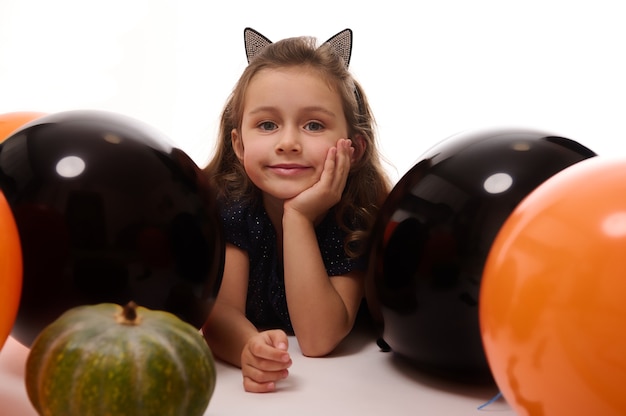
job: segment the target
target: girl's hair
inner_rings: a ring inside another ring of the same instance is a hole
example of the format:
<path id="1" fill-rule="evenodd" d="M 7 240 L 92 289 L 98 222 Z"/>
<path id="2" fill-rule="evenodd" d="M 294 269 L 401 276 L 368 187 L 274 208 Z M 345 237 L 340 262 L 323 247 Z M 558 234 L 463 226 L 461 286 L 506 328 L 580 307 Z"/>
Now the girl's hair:
<path id="1" fill-rule="evenodd" d="M 260 191 L 248 178 L 232 147 L 231 130 L 241 128 L 245 94 L 250 81 L 260 70 L 302 66 L 318 74 L 340 95 L 351 138 L 361 136 L 365 144 L 363 149 L 359 140 L 352 140 L 356 155 L 361 155 L 352 165 L 341 200 L 335 207 L 338 224 L 349 233 L 343 246 L 350 257 L 359 257 L 367 247 L 366 241 L 378 210 L 389 192 L 390 183 L 381 165 L 375 137 L 375 121 L 366 97 L 359 83 L 353 79 L 344 62 L 328 43 L 317 47 L 315 37 L 298 37 L 284 39 L 270 44 L 254 57 L 244 71 L 228 99 L 221 115 L 219 135 L 214 156 L 204 170 L 217 193 L 218 198 L 224 201 L 244 201 L 252 203 L 261 203 Z"/>

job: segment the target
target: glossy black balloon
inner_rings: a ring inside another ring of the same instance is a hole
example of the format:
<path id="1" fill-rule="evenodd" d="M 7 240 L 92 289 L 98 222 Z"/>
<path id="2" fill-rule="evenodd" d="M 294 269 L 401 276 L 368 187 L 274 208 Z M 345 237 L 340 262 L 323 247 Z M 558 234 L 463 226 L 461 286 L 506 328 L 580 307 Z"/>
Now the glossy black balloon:
<path id="1" fill-rule="evenodd" d="M 429 150 L 420 159 L 398 182 L 381 208 L 372 234 L 369 272 L 366 279 L 366 300 L 382 337 L 395 353 L 425 370 L 460 379 L 489 379 L 489 369 L 483 350 L 478 317 L 478 300 L 483 268 L 493 241 L 504 222 L 521 200 L 549 177 L 569 166 L 597 154 L 573 140 L 538 131 L 521 129 L 499 129 L 463 133 L 450 137 Z"/>
<path id="2" fill-rule="evenodd" d="M 0 145 L 0 185 L 14 213 L 22 245 L 24 268 L 22 296 L 12 335 L 24 345 L 30 345 L 41 330 L 63 312 L 73 306 L 106 302 L 124 304 L 132 300 L 145 307 L 169 311 L 199 328 L 207 317 L 217 294 L 223 273 L 225 244 L 213 193 L 198 167 L 185 153 L 169 144 L 166 138 L 144 123 L 118 114 L 99 111 L 69 111 L 45 116 L 24 126 Z"/>

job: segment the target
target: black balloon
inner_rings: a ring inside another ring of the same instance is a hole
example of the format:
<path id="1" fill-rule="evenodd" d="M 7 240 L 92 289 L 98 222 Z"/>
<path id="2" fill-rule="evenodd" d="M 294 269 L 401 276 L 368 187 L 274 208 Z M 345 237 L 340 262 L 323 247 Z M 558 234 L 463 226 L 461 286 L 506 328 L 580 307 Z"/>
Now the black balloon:
<path id="1" fill-rule="evenodd" d="M 502 225 L 521 200 L 549 177 L 569 166 L 597 154 L 577 142 L 540 131 L 520 129 L 501 129 L 468 132 L 453 136 L 433 147 L 400 179 L 381 208 L 372 234 L 369 272 L 366 279 L 366 299 L 371 313 L 383 339 L 399 357 L 425 370 L 461 380 L 474 379 L 490 379 L 490 373 L 483 349 L 479 325 L 478 302 L 483 268 L 493 242 Z"/>
<path id="2" fill-rule="evenodd" d="M 198 167 L 185 153 L 169 144 L 168 140 L 146 124 L 119 114 L 100 111 L 68 111 L 42 117 L 24 126 L 0 144 L 0 185 L 14 213 L 22 246 L 24 269 L 22 296 L 12 336 L 28 347 L 42 329 L 70 307 L 105 302 L 124 304 L 132 300 L 144 307 L 169 311 L 198 328 L 203 324 L 213 304 L 222 279 L 225 244 L 213 193 Z"/>

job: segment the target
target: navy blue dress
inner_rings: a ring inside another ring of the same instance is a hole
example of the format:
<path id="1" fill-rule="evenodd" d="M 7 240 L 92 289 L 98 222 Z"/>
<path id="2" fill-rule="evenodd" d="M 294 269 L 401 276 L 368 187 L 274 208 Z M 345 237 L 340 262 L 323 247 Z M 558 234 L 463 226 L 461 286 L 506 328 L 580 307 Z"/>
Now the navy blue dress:
<path id="1" fill-rule="evenodd" d="M 283 267 L 277 252 L 276 233 L 267 213 L 262 205 L 257 207 L 243 204 L 232 204 L 223 208 L 221 212 L 226 241 L 247 252 L 249 259 L 249 279 L 246 306 L 246 317 L 259 329 L 282 329 L 289 333 L 294 334 L 288 312 L 285 293 Z M 364 262 L 348 258 L 343 247 L 346 232 L 339 227 L 335 220 L 334 212 L 330 211 L 315 230 L 328 276 L 342 275 L 356 269 L 364 270 Z"/>

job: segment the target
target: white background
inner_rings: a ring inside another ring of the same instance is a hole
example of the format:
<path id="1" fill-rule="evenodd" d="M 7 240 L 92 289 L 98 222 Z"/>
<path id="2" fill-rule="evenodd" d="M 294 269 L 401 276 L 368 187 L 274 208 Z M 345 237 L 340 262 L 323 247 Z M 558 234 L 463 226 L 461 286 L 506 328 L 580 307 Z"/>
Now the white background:
<path id="1" fill-rule="evenodd" d="M 243 40 L 243 27 L 253 27 L 274 41 L 288 36 L 313 35 L 321 42 L 348 26 L 355 31 L 351 70 L 365 88 L 378 121 L 380 146 L 393 181 L 397 180 L 433 145 L 460 131 L 494 127 L 523 127 L 544 129 L 582 143 L 599 154 L 620 154 L 626 131 L 623 120 L 626 95 L 626 28 L 622 1 L 491 0 L 385 1 L 356 0 L 280 1 L 246 0 L 221 1 L 205 0 L 0 0 L 0 113 L 15 111 L 53 112 L 77 109 L 103 109 L 122 113 L 149 123 L 163 132 L 202 167 L 212 154 L 220 110 L 246 62 Z"/>

